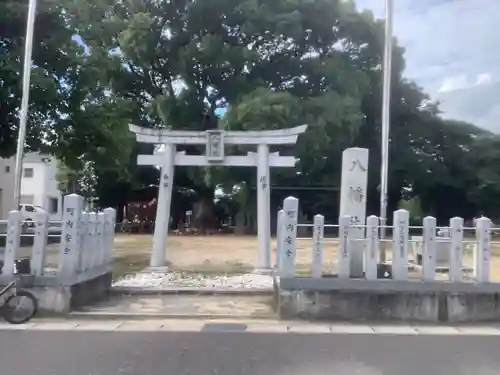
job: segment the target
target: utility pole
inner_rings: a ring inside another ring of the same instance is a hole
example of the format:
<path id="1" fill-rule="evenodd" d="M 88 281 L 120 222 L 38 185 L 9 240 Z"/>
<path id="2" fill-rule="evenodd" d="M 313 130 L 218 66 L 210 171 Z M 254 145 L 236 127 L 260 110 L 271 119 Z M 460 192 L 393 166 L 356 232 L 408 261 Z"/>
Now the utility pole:
<path id="1" fill-rule="evenodd" d="M 380 203 L 380 224 L 382 227 L 380 233 L 381 240 L 385 238 L 385 226 L 387 222 L 388 185 L 389 148 L 390 128 L 391 75 L 392 67 L 392 46 L 393 0 L 385 0 L 385 35 L 384 46 L 383 69 L 383 92 L 382 115 L 381 150 L 381 168 Z M 382 242 L 380 248 L 380 263 L 386 262 L 386 249 L 385 242 Z"/>
<path id="2" fill-rule="evenodd" d="M 17 209 L 20 203 L 23 166 L 24 146 L 25 142 L 29 105 L 30 83 L 32 60 L 32 56 L 36 10 L 37 0 L 29 0 L 26 31 L 24 60 L 22 88 L 22 98 L 20 112 L 19 130 L 17 144 L 15 172 L 14 201 Z"/>

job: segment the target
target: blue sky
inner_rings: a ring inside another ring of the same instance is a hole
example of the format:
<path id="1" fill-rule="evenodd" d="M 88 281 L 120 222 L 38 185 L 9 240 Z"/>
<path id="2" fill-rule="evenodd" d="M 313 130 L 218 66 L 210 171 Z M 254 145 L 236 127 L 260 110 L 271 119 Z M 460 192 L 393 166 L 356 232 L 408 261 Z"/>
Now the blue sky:
<path id="1" fill-rule="evenodd" d="M 406 48 L 406 76 L 413 79 L 429 93 L 433 99 L 441 100 L 444 117 L 466 120 L 493 131 L 500 133 L 500 31 L 500 0 L 394 0 L 394 32 L 400 44 Z M 359 9 L 371 9 L 378 18 L 384 18 L 384 0 L 356 0 Z"/>

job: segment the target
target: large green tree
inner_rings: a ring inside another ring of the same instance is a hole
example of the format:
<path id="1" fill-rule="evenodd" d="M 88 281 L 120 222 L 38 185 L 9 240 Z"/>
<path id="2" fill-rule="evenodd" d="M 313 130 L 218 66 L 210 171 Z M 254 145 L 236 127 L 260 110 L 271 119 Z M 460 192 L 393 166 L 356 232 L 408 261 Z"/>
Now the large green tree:
<path id="1" fill-rule="evenodd" d="M 31 79 L 30 101 L 27 138 L 27 143 L 30 148 L 37 149 L 41 146 L 46 130 L 50 128 L 58 117 L 58 111 L 60 107 L 60 91 L 61 83 L 71 62 L 77 47 L 75 42 L 71 40 L 72 32 L 65 26 L 60 7 L 57 2 L 41 2 L 38 10 L 33 47 L 33 65 Z M 22 73 L 26 27 L 27 7 L 28 3 L 15 0 L 0 0 L 0 157 L 9 157 L 15 153 L 16 143 L 19 121 L 18 115 L 21 101 Z"/>
<path id="2" fill-rule="evenodd" d="M 229 129 L 271 129 L 307 123 L 310 127 L 293 152 L 301 159 L 295 170 L 275 173 L 272 177 L 277 184 L 292 186 L 338 186 L 340 181 L 340 159 L 343 148 L 354 146 L 370 148 L 369 212 L 378 213 L 382 76 L 383 22 L 374 19 L 370 12 L 358 13 L 353 2 L 334 0 L 189 0 L 167 1 L 140 0 L 120 1 L 100 0 L 90 3 L 66 0 L 65 5 L 68 24 L 87 46 L 87 58 L 97 65 L 103 86 L 109 87 L 115 100 L 127 103 L 128 117 L 132 122 L 145 126 L 203 130 L 218 127 Z M 392 124 L 391 132 L 389 210 L 395 209 L 401 198 L 419 197 L 425 214 L 432 213 L 440 217 L 450 214 L 471 215 L 482 207 L 486 199 L 497 194 L 496 170 L 490 159 L 495 160 L 496 155 L 484 154 L 497 140 L 473 127 L 441 120 L 437 105 L 414 83 L 403 78 L 404 66 L 403 50 L 396 44 L 393 57 Z M 222 184 L 232 191 L 235 184 L 255 185 L 254 171 L 236 170 L 229 173 L 195 169 L 177 172 L 177 185 L 198 192 L 202 212 L 210 211 L 215 185 Z M 321 211 L 334 217 L 338 211 L 338 196 L 296 190 L 307 212 Z M 222 107 L 228 109 L 222 120 L 216 114 Z M 194 146 L 187 152 L 203 152 Z"/>
<path id="3" fill-rule="evenodd" d="M 100 170 L 120 169 L 128 158 L 131 146 L 126 121 L 133 109 L 125 100 L 111 94 L 106 75 L 101 73 L 101 61 L 86 53 L 86 49 L 75 38 L 74 30 L 68 27 L 66 14 L 60 2 L 44 1 L 38 5 L 36 20 L 33 47 L 28 125 L 27 130 L 27 147 L 31 150 L 40 150 L 54 154 L 69 168 L 74 171 L 82 170 L 85 161 L 91 161 L 97 165 Z M 27 2 L 8 0 L 0 0 L 0 157 L 9 157 L 14 154 L 19 122 L 19 114 L 22 92 L 22 79 L 27 10 Z"/>
<path id="4" fill-rule="evenodd" d="M 331 176 L 338 175 L 337 158 L 341 147 L 349 145 L 362 122 L 360 95 L 369 83 L 365 73 L 349 60 L 353 57 L 337 44 L 343 43 L 348 51 L 362 50 L 361 45 L 349 36 L 349 28 L 355 29 L 364 19 L 358 17 L 353 7 L 338 1 L 281 1 L 218 0 L 165 2 L 142 1 L 124 2 L 99 2 L 91 6 L 79 2 L 68 5 L 72 25 L 89 48 L 89 54 L 106 61 L 101 66 L 110 66 L 110 60 L 121 59 L 122 68 L 108 70 L 114 93 L 136 103 L 141 110 L 135 121 L 150 126 L 168 126 L 175 129 L 208 129 L 220 126 L 238 129 L 286 127 L 303 122 L 310 124 L 310 129 L 298 152 L 302 162 L 302 183 L 320 178 L 322 183 L 332 183 Z M 202 175 L 191 173 L 190 184 L 206 201 L 211 201 L 216 180 L 204 170 Z M 216 110 L 229 104 L 233 105 L 222 123 L 217 119 Z M 328 165 L 335 166 L 335 172 L 328 176 L 321 174 Z M 315 159 L 326 152 L 333 156 L 320 163 Z M 245 110 L 247 115 L 230 115 Z M 250 175 L 244 173 L 241 178 L 248 179 Z"/>

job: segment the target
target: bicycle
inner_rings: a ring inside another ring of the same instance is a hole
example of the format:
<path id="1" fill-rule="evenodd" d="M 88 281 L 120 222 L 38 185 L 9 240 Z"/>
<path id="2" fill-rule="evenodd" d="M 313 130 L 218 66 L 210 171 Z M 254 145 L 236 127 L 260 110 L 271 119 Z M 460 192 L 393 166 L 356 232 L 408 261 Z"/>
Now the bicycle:
<path id="1" fill-rule="evenodd" d="M 12 292 L 7 298 L 3 299 L 2 304 L 0 307 L 0 313 L 8 323 L 15 324 L 22 324 L 27 322 L 34 317 L 38 310 L 38 301 L 32 293 L 17 287 L 17 274 L 16 279 L 12 281 L 0 290 L 0 297 L 1 297 L 10 292 Z M 26 302 L 26 308 L 23 308 L 22 302 Z"/>

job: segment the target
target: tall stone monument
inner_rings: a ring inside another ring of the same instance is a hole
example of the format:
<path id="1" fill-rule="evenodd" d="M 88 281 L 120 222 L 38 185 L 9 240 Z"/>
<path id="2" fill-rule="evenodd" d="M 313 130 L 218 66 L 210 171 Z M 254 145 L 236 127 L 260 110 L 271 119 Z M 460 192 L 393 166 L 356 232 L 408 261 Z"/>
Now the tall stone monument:
<path id="1" fill-rule="evenodd" d="M 342 162 L 340 213 L 339 217 L 346 215 L 351 216 L 351 225 L 366 225 L 366 198 L 368 175 L 368 166 L 369 150 L 362 148 L 350 148 L 343 151 Z M 350 277 L 359 278 L 363 277 L 364 269 L 364 262 L 363 257 L 364 249 L 364 245 L 363 241 L 353 241 L 349 244 L 350 250 Z M 364 228 L 351 228 L 351 238 L 364 238 Z"/>

